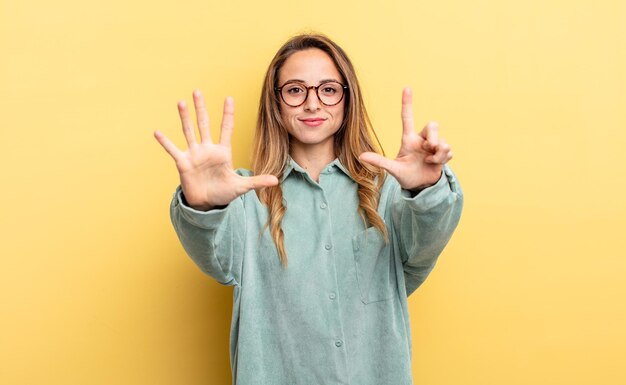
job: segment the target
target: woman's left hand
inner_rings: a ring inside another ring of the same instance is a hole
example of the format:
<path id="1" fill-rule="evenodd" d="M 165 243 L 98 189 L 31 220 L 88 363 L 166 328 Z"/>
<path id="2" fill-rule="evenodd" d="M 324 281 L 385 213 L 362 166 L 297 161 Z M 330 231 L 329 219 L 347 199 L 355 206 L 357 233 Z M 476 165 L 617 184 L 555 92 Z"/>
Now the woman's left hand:
<path id="1" fill-rule="evenodd" d="M 400 151 L 394 161 L 372 152 L 366 152 L 360 155 L 360 160 L 384 169 L 397 179 L 402 188 L 416 192 L 435 184 L 441 176 L 443 165 L 452 158 L 451 148 L 443 139 L 439 138 L 439 128 L 436 122 L 429 122 L 419 134 L 415 132 L 412 107 L 412 90 L 408 87 L 403 90 L 402 101 L 402 115 L 403 133 Z"/>

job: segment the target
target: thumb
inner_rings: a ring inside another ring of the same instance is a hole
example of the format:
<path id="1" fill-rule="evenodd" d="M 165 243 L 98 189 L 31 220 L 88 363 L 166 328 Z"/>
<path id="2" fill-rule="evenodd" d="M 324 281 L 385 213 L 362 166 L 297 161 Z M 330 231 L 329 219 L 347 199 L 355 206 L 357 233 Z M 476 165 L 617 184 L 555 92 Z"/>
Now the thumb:
<path id="1" fill-rule="evenodd" d="M 361 161 L 365 162 L 377 167 L 384 169 L 389 172 L 393 175 L 394 164 L 393 161 L 386 158 L 379 154 L 372 152 L 364 152 L 358 157 Z"/>
<path id="2" fill-rule="evenodd" d="M 247 177 L 250 189 L 255 189 L 265 187 L 277 186 L 279 182 L 276 176 L 272 175 L 259 175 L 255 176 Z"/>

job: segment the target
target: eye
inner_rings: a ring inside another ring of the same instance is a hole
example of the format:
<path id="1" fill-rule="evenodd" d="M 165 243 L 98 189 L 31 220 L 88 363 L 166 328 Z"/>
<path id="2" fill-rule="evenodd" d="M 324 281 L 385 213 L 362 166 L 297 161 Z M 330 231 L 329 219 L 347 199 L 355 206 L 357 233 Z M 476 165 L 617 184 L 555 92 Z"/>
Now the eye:
<path id="1" fill-rule="evenodd" d="M 330 83 L 328 84 L 323 84 L 320 88 L 322 93 L 325 95 L 331 96 L 336 94 L 340 91 L 340 87 L 338 84 Z"/>
<path id="2" fill-rule="evenodd" d="M 297 95 L 305 92 L 304 87 L 297 85 L 288 85 L 286 88 L 286 92 L 291 95 Z"/>

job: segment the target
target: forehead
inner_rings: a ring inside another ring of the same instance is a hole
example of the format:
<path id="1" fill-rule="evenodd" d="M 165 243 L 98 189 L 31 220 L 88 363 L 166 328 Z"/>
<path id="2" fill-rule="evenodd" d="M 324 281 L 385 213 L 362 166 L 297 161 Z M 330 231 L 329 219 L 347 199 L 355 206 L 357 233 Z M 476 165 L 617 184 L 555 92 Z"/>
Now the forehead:
<path id="1" fill-rule="evenodd" d="M 341 82 L 342 77 L 330 56 L 320 49 L 314 48 L 296 52 L 286 59 L 278 74 L 279 82 L 283 83 L 290 80 L 298 80 L 303 81 L 308 84 L 319 84 L 320 81 L 333 79 Z"/>

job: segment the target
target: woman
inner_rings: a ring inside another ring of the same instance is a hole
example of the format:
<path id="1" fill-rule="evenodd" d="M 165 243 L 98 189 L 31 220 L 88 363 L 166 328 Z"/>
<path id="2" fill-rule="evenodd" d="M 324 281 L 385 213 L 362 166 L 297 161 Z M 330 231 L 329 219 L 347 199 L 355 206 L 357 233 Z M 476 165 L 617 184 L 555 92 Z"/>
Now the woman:
<path id="1" fill-rule="evenodd" d="M 254 147 L 253 172 L 245 170 L 232 171 L 230 141 L 234 123 L 234 106 L 231 97 L 225 100 L 220 143 L 211 143 L 208 118 L 200 91 L 193 94 L 201 141 L 197 141 L 185 102 L 178 104 L 188 151 L 181 151 L 159 131 L 154 136 L 176 162 L 181 182 L 171 202 L 172 221 L 185 250 L 202 270 L 222 284 L 235 286 L 230 351 L 234 384 L 411 384 L 411 341 L 407 298 L 426 278 L 459 221 L 463 197 L 455 176 L 445 163 L 453 157 L 450 148 L 438 135 L 437 123 L 429 123 L 420 133 L 414 132 L 410 89 L 402 91 L 402 145 L 396 160 L 389 160 L 378 154 L 353 67 L 344 51 L 326 36 L 302 35 L 290 39 L 278 52 L 267 70 L 261 97 Z"/>

